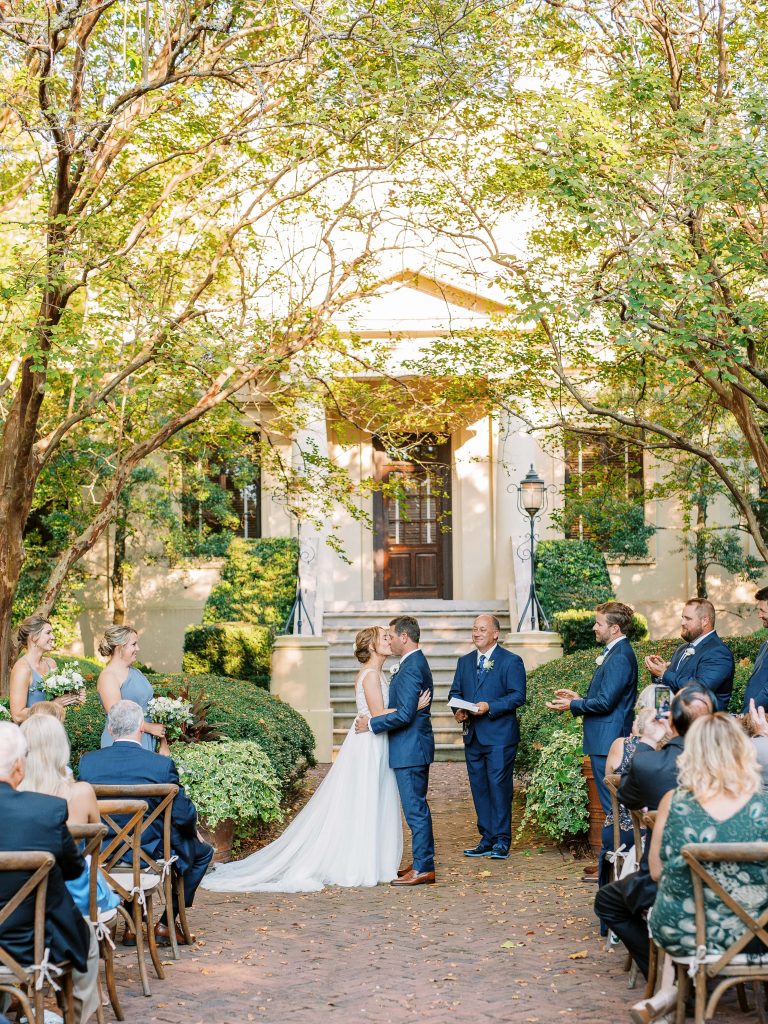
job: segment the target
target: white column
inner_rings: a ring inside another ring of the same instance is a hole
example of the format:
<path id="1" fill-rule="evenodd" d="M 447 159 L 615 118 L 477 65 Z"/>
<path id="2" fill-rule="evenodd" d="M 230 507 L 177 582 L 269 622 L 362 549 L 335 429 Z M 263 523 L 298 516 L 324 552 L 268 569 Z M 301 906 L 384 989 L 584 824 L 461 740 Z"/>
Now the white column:
<path id="1" fill-rule="evenodd" d="M 309 511 L 314 513 L 315 520 L 305 519 L 300 523 L 299 538 L 299 577 L 303 602 L 307 613 L 302 612 L 302 634 L 306 635 L 312 632 L 317 636 L 322 636 L 325 592 L 323 582 L 327 577 L 328 553 L 326 547 L 328 514 L 322 510 L 322 503 L 319 499 Z M 304 417 L 304 421 L 297 431 L 292 444 L 292 462 L 297 473 L 310 477 L 313 471 L 307 456 L 328 459 L 328 440 L 324 407 L 318 402 L 299 411 Z M 294 634 L 298 633 L 299 609 L 294 617 Z M 312 628 L 307 621 L 308 615 Z"/>

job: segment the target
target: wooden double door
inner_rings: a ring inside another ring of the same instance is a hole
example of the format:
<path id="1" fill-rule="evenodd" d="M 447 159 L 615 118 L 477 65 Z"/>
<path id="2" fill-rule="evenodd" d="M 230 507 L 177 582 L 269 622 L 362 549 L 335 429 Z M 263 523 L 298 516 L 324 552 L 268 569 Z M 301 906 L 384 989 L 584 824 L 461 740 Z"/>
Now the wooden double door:
<path id="1" fill-rule="evenodd" d="M 450 528 L 451 492 L 450 443 L 438 444 L 428 438 L 404 440 L 402 457 L 388 455 L 380 441 L 374 439 L 375 478 L 382 487 L 374 493 L 374 595 L 375 599 L 398 598 L 448 599 L 452 597 L 451 533 Z"/>

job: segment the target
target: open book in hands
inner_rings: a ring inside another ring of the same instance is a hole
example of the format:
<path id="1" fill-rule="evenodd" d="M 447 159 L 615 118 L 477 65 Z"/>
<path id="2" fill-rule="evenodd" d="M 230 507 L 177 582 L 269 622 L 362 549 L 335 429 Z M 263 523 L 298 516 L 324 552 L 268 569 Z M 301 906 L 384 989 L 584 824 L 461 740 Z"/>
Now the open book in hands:
<path id="1" fill-rule="evenodd" d="M 477 713 L 479 709 L 479 705 L 471 702 L 469 702 L 457 697 L 452 697 L 448 702 L 448 706 L 452 708 L 465 710 L 471 713 Z"/>

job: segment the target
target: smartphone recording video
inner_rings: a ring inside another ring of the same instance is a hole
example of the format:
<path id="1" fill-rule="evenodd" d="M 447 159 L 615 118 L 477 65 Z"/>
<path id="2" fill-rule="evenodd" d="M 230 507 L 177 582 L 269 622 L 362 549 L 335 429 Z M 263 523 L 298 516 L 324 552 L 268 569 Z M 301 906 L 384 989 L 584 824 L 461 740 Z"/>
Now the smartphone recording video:
<path id="1" fill-rule="evenodd" d="M 670 708 L 671 696 L 671 692 L 669 688 L 665 686 L 658 685 L 654 687 L 654 700 L 656 711 L 656 715 L 657 719 L 668 715 Z"/>

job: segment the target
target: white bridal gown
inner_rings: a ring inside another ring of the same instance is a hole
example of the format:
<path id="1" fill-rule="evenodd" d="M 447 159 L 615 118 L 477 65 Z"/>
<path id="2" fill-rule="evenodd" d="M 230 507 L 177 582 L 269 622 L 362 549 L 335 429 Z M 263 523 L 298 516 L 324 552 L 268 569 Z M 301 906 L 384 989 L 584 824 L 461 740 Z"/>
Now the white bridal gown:
<path id="1" fill-rule="evenodd" d="M 202 886 L 206 890 L 233 892 L 246 891 L 301 892 L 319 891 L 326 885 L 350 887 L 371 886 L 394 879 L 400 863 L 403 844 L 400 804 L 395 775 L 388 763 L 388 739 L 386 734 L 375 735 L 369 731 L 356 735 L 353 724 L 330 771 L 307 804 L 276 841 L 242 860 L 218 866 L 203 879 Z M 361 679 L 356 694 L 357 712 L 369 714 Z M 388 706 L 388 684 L 380 677 L 384 707 Z"/>

